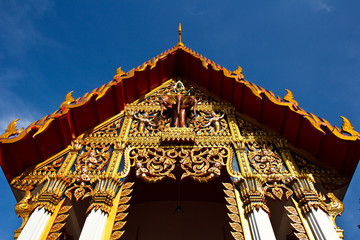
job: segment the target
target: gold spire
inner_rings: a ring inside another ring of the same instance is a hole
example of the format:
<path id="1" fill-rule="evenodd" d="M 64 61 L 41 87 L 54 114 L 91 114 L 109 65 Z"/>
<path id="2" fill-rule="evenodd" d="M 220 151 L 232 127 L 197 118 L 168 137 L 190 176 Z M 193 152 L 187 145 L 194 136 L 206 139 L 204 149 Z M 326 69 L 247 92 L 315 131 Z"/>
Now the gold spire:
<path id="1" fill-rule="evenodd" d="M 179 41 L 177 45 L 176 44 L 177 47 L 184 46 L 184 45 L 181 40 L 181 30 L 182 32 L 181 27 L 181 23 L 179 23 L 178 34 L 179 32 Z"/>

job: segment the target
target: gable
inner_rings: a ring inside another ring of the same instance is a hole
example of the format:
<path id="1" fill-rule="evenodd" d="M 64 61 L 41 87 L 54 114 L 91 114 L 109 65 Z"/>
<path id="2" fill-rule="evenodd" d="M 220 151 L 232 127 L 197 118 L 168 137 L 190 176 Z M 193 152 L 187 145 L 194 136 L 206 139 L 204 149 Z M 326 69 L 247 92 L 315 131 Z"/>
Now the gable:
<path id="1" fill-rule="evenodd" d="M 258 175 L 268 182 L 269 190 L 275 187 L 271 184 L 275 181 L 282 190 L 265 192 L 268 197 L 282 199 L 284 193 L 287 198 L 293 193 L 288 186 L 287 178 L 311 173 L 316 182 L 329 189 L 336 190 L 341 188 L 349 183 L 349 179 L 343 176 L 341 172 L 328 165 L 319 166 L 319 160 L 307 156 L 302 150 L 294 147 L 274 130 L 236 111 L 234 106 L 220 99 L 206 90 L 191 82 L 179 78 L 175 80 L 171 79 L 160 86 L 132 103 L 126 105 L 121 113 L 86 131 L 75 139 L 70 146 L 39 164 L 28 169 L 11 181 L 11 186 L 23 191 L 43 183 L 47 178 L 55 175 L 62 177 L 66 180 L 68 188 L 64 193 L 70 200 L 73 196 L 77 200 L 89 197 L 94 190 L 92 183 L 102 177 L 111 177 L 118 180 L 126 177 L 132 181 L 140 178 L 141 181 L 155 182 L 165 179 L 191 179 L 201 182 L 211 181 L 215 178 L 225 179 L 230 177 L 237 178 L 249 174 Z M 174 127 L 175 114 L 172 107 L 164 105 L 164 96 L 174 96 L 179 95 L 173 90 L 179 79 L 183 80 L 185 90 L 183 96 L 193 96 L 198 103 L 188 108 L 184 106 L 186 127 Z M 195 116 L 191 113 L 196 110 Z"/>
<path id="2" fill-rule="evenodd" d="M 27 168 L 36 165 L 67 146 L 82 133 L 124 110 L 125 105 L 132 102 L 159 86 L 167 80 L 176 76 L 181 76 L 205 89 L 218 98 L 233 105 L 237 111 L 260 123 L 268 126 L 285 138 L 295 147 L 304 150 L 321 162 L 340 170 L 344 175 L 351 177 L 357 164 L 360 154 L 359 134 L 354 131 L 341 130 L 322 119 L 301 109 L 289 93 L 283 100 L 272 93 L 245 80 L 240 68 L 233 72 L 222 67 L 184 46 L 179 45 L 168 50 L 157 57 L 132 70 L 126 74 L 119 69 L 113 80 L 76 100 L 70 99 L 62 104 L 60 109 L 38 121 L 33 123 L 20 133 L 15 132 L 14 136 L 2 138 L 0 147 L 1 165 L 8 180 L 19 174 Z"/>

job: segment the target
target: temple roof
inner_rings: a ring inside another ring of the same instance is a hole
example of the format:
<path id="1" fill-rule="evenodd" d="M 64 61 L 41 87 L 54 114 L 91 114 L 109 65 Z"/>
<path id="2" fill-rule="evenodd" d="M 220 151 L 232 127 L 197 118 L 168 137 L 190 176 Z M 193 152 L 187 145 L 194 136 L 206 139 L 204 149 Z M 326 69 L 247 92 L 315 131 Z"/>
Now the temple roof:
<path id="1" fill-rule="evenodd" d="M 306 151 L 325 165 L 336 169 L 346 177 L 351 178 L 354 172 L 360 156 L 360 134 L 353 130 L 349 121 L 345 117 L 342 129 L 332 125 L 327 121 L 301 109 L 289 90 L 287 95 L 283 99 L 275 95 L 270 91 L 245 80 L 240 67 L 232 72 L 183 45 L 180 41 L 177 45 L 139 66 L 126 73 L 119 68 L 113 80 L 75 100 L 71 97 L 71 92 L 67 95 L 65 101 L 58 110 L 31 124 L 19 133 L 16 128 L 16 119 L 11 123 L 6 133 L 0 136 L 0 164 L 8 180 L 20 174 L 26 169 L 43 161 L 65 148 L 78 136 L 88 129 L 93 127 L 124 110 L 125 105 L 134 101 L 175 76 L 180 76 L 195 83 L 221 99 L 231 103 L 242 114 L 246 115 L 260 123 L 268 126 L 276 131 L 296 148 Z"/>

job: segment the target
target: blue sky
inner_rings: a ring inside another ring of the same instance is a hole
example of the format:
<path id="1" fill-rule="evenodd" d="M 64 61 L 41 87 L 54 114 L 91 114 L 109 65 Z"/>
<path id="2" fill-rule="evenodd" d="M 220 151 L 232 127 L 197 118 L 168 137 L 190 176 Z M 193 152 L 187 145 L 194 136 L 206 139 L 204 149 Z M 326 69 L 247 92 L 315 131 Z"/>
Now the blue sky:
<path id="1" fill-rule="evenodd" d="M 294 0 L 218 1 L 101 1 L 15 1 L 1 0 L 0 5 L 0 130 L 1 134 L 13 119 L 20 118 L 18 125 L 22 127 L 56 110 L 63 101 L 66 94 L 71 90 L 75 99 L 111 80 L 117 68 L 122 65 L 124 71 L 130 70 L 175 45 L 178 40 L 177 30 L 178 22 L 182 23 L 184 44 L 230 70 L 234 70 L 240 64 L 247 80 L 272 91 L 277 95 L 285 96 L 285 89 L 290 89 L 302 108 L 326 119 L 334 125 L 341 126 L 340 115 L 347 117 L 356 130 L 360 131 L 359 97 L 360 89 L 360 2 L 355 0 L 340 1 L 330 0 Z M 337 222 L 340 227 L 345 229 L 346 239 L 354 239 L 360 232 L 355 226 L 360 223 L 359 185 L 360 173 L 358 168 L 344 201 L 346 210 Z M 15 201 L 2 173 L 0 183 L 0 235 L 7 240 L 20 224 L 15 215 L 13 206 Z"/>

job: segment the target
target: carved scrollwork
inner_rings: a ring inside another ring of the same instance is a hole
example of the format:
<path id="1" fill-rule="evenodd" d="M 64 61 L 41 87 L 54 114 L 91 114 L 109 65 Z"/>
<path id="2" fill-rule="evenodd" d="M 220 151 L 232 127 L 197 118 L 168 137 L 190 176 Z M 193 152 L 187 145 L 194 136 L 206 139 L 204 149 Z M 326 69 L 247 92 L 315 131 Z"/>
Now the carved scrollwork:
<path id="1" fill-rule="evenodd" d="M 280 156 L 270 148 L 272 147 L 264 144 L 261 148 L 257 143 L 249 143 L 248 145 L 249 151 L 248 155 L 251 166 L 254 168 L 255 172 L 262 174 L 274 174 L 283 173 L 283 162 Z"/>
<path id="2" fill-rule="evenodd" d="M 284 194 L 284 189 L 285 191 L 285 193 L 286 199 L 290 199 L 288 198 L 293 195 L 293 191 L 287 186 L 286 186 L 285 182 L 289 182 L 291 180 L 287 180 L 287 178 L 283 177 L 283 178 L 278 180 L 271 183 L 267 182 L 267 183 L 264 188 L 264 194 L 269 197 L 270 197 L 275 200 L 275 197 L 281 200 Z"/>
<path id="3" fill-rule="evenodd" d="M 118 119 L 93 132 L 89 134 L 89 137 L 94 138 L 114 137 L 116 137 L 118 136 L 123 122 L 123 118 L 119 118 L 121 119 Z"/>
<path id="4" fill-rule="evenodd" d="M 133 148 L 129 153 L 129 157 L 132 162 L 132 166 L 136 166 L 136 176 L 148 181 L 153 182 L 163 179 L 166 176 L 175 180 L 175 176 L 172 172 L 175 167 L 176 158 L 178 157 L 178 152 L 174 149 L 167 150 L 160 148 Z"/>
<path id="5" fill-rule="evenodd" d="M 214 134 L 222 136 L 229 135 L 230 135 L 230 131 L 226 119 L 224 118 L 225 114 L 224 112 L 216 113 L 214 110 L 213 112 L 199 111 L 197 116 L 193 119 L 189 119 L 188 123 L 189 127 L 193 128 L 195 133 L 199 135 L 207 135 Z"/>
<path id="6" fill-rule="evenodd" d="M 220 175 L 221 168 L 225 163 L 231 152 L 228 148 L 222 147 L 198 147 L 194 148 L 134 148 L 129 151 L 128 155 L 132 166 L 134 166 L 136 170 L 136 176 L 148 181 L 152 182 L 160 180 L 166 177 L 173 179 L 177 179 L 174 173 L 175 165 L 179 165 L 183 171 L 181 179 L 188 177 L 190 177 L 200 182 L 207 181 L 215 177 Z"/>
<path id="7" fill-rule="evenodd" d="M 226 160 L 229 155 L 229 150 L 225 148 L 196 148 L 189 150 L 181 149 L 180 154 L 181 152 L 181 161 L 180 159 L 181 168 L 186 172 L 182 174 L 181 179 L 190 176 L 194 179 L 201 182 L 208 181 L 216 176 L 220 176 L 222 166 L 225 165 Z"/>

